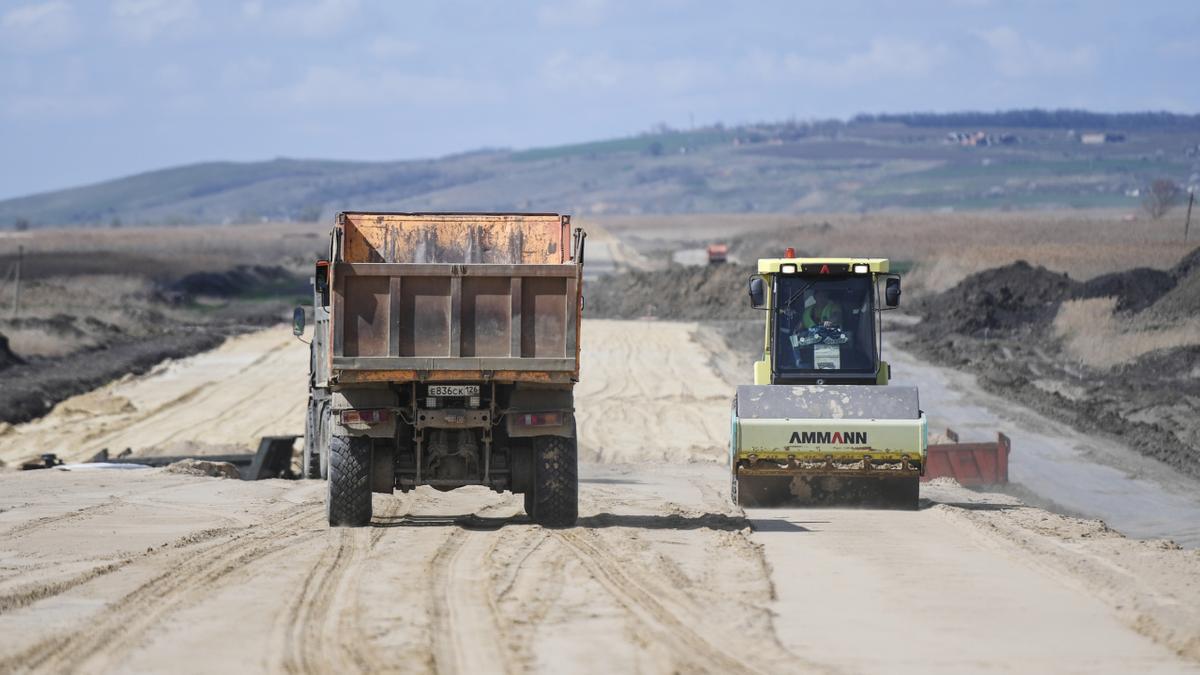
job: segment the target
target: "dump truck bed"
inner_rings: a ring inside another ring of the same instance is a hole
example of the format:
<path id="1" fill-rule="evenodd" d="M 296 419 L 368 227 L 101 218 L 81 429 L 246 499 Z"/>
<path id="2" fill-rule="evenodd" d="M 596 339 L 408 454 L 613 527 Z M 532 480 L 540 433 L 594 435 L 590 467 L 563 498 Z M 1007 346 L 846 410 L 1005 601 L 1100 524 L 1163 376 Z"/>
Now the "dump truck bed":
<path id="1" fill-rule="evenodd" d="M 334 231 L 336 255 L 331 273 L 331 311 L 332 339 L 329 348 L 330 377 L 333 382 L 494 380 L 500 382 L 571 382 L 578 376 L 581 275 L 569 237 L 569 217 L 552 214 L 508 214 L 368 213 L 342 213 Z"/>

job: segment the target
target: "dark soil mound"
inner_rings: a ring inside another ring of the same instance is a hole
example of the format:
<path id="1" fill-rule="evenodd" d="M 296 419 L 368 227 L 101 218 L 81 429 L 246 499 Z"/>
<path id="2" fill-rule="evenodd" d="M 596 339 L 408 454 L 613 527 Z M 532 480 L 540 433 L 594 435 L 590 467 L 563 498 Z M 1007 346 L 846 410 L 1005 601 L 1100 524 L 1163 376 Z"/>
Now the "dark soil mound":
<path id="1" fill-rule="evenodd" d="M 129 373 L 141 374 L 165 359 L 184 357 L 213 348 L 225 340 L 225 331 L 207 329 L 195 331 L 169 333 L 123 343 L 104 349 L 78 352 L 62 357 L 13 365 L 4 372 L 4 386 L 0 388 L 0 422 L 19 423 L 45 415 L 55 403 L 71 396 L 82 393 Z"/>
<path id="2" fill-rule="evenodd" d="M 1155 317 L 1168 321 L 1188 318 L 1200 314 L 1200 248 L 1197 248 L 1183 258 L 1171 271 L 1178 283 L 1154 303 L 1149 313 Z"/>
<path id="3" fill-rule="evenodd" d="M 1195 376 L 1195 372 L 1200 372 L 1200 344 L 1154 351 L 1141 356 L 1134 362 L 1118 366 L 1114 371 L 1114 376 L 1160 390 L 1164 397 L 1177 400 L 1181 394 L 1200 394 L 1200 379 Z M 1164 386 L 1167 382 L 1172 386 Z"/>
<path id="4" fill-rule="evenodd" d="M 982 336 L 985 332 L 1012 331 L 1032 326 L 1044 325 L 1052 321 L 1061 302 L 1074 296 L 1080 290 L 1080 284 L 1064 274 L 1033 266 L 1023 260 L 1006 266 L 983 271 L 969 276 L 951 289 L 923 301 L 921 307 L 926 322 L 942 332 Z"/>
<path id="5" fill-rule="evenodd" d="M 650 272 L 632 271 L 606 276 L 585 285 L 585 316 L 592 318 L 629 318 L 650 317 L 681 320 L 757 319 L 757 312 L 750 307 L 747 292 L 747 280 L 754 271 L 753 267 L 737 265 L 709 265 L 705 266 L 682 267 Z"/>
<path id="6" fill-rule="evenodd" d="M 1191 269 L 1190 273 L 1179 279 L 1178 283 L 1167 293 L 1155 302 L 1148 313 L 1166 320 L 1174 320 L 1187 318 L 1200 315 L 1200 265 Z"/>
<path id="7" fill-rule="evenodd" d="M 21 258 L 22 279 L 26 281 L 85 275 L 123 275 L 144 276 L 156 279 L 170 279 L 178 276 L 178 263 L 164 259 L 112 251 L 96 251 L 80 252 L 55 251 L 51 252 L 25 252 Z M 0 270 L 8 269 L 17 259 L 17 255 L 9 253 L 0 256 Z"/>
<path id="8" fill-rule="evenodd" d="M 199 272 L 186 275 L 171 286 L 171 290 L 191 296 L 229 297 L 269 293 L 306 293 L 308 288 L 306 281 L 295 276 L 282 267 L 256 266 L 239 266 L 232 269 L 220 272 Z"/>
<path id="9" fill-rule="evenodd" d="M 0 371 L 14 365 L 19 365 L 25 362 L 10 349 L 8 337 L 0 333 Z"/>
<path id="10" fill-rule="evenodd" d="M 1148 268 L 1137 268 L 1129 270 L 1102 275 L 1084 282 L 1073 298 L 1117 297 L 1117 311 L 1139 312 L 1153 304 L 1176 286 L 1177 281 L 1174 273 Z"/>
<path id="11" fill-rule="evenodd" d="M 76 317 L 60 313 L 49 317 L 23 317 L 10 319 L 5 323 L 12 328 L 21 329 L 37 329 L 51 335 L 78 338 L 84 338 L 87 334 L 76 324 Z"/>
<path id="12" fill-rule="evenodd" d="M 1172 270 L 1172 274 L 1178 279 L 1182 279 L 1193 274 L 1200 268 L 1200 247 L 1198 247 L 1184 257 Z"/>

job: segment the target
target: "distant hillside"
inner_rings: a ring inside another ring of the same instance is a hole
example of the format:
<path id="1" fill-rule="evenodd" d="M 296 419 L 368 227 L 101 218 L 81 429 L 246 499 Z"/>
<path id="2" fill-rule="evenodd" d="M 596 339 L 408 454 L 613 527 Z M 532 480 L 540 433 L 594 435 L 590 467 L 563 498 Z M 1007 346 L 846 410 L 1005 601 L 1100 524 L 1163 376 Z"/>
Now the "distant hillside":
<path id="1" fill-rule="evenodd" d="M 418 210 L 544 210 L 584 214 L 625 213 L 866 211 L 884 209 L 1138 208 L 1140 190 L 1158 177 L 1182 184 L 1200 184 L 1200 117 L 1165 113 L 1100 114 L 1083 111 L 1024 110 L 993 113 L 862 115 L 849 121 L 767 123 L 734 127 L 715 126 L 687 131 L 663 129 L 633 137 L 520 151 L 488 150 L 427 160 L 366 163 L 289 159 L 244 163 L 205 163 L 150 172 L 93 185 L 0 201 L 0 228 L 58 225 L 184 224 L 322 219 L 341 209 Z"/>

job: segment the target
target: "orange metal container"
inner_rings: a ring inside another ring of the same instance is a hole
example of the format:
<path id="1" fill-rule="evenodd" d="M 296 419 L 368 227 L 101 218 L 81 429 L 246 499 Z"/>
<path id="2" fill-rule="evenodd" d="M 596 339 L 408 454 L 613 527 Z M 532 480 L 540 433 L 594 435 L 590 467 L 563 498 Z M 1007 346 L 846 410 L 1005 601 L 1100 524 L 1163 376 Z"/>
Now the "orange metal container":
<path id="1" fill-rule="evenodd" d="M 999 432 L 997 442 L 967 443 L 958 443 L 958 436 L 952 429 L 946 429 L 946 435 L 953 443 L 930 445 L 927 450 L 926 471 L 921 481 L 927 481 L 939 477 L 951 477 L 962 485 L 970 487 L 1007 484 L 1009 480 L 1008 469 L 1008 462 L 1011 449 L 1011 440 L 1004 434 Z"/>
<path id="2" fill-rule="evenodd" d="M 569 216 L 550 214 L 419 214 L 347 212 L 340 216 L 335 233 L 338 254 L 332 268 L 330 367 L 338 382 L 474 381 L 480 378 L 499 381 L 572 382 L 578 375 L 582 283 L 581 264 L 572 257 Z"/>

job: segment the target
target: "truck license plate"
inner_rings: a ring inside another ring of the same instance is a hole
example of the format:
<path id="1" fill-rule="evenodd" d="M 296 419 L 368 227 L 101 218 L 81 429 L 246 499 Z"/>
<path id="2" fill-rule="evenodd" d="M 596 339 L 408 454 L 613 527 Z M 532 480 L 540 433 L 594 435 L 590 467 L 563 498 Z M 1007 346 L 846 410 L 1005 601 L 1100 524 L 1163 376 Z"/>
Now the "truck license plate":
<path id="1" fill-rule="evenodd" d="M 466 397 L 479 396 L 480 392 L 480 385 L 430 385 L 428 388 L 428 395 L 439 397 Z"/>

